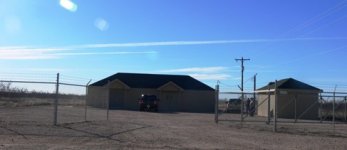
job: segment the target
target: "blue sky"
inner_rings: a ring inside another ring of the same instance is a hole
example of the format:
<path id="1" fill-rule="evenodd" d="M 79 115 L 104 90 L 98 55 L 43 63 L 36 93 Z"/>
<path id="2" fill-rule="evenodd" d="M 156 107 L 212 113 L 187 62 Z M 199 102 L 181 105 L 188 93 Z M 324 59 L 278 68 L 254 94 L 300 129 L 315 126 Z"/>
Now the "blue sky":
<path id="1" fill-rule="evenodd" d="M 110 0 L 86 1 L 82 0 L 0 0 L 0 79 L 43 80 L 54 80 L 54 74 L 60 72 L 68 82 L 85 83 L 90 79 L 96 81 L 118 72 L 160 73 L 167 74 L 188 74 L 213 87 L 217 80 L 221 80 L 223 90 L 238 90 L 237 86 L 240 82 L 240 64 L 233 59 L 242 57 L 249 58 L 252 60 L 245 63 L 246 69 L 245 74 L 246 90 L 250 90 L 253 84 L 251 78 L 254 74 L 258 74 L 258 87 L 276 79 L 292 77 L 323 89 L 330 92 L 336 84 L 339 91 L 347 91 L 346 63 L 347 45 L 347 2 L 342 0 L 261 0 Z"/>

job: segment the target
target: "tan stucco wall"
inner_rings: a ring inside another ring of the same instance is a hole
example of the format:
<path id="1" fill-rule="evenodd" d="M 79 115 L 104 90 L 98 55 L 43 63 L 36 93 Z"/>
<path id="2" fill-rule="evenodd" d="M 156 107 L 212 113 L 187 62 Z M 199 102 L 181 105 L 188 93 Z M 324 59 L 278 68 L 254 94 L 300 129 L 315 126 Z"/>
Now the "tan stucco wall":
<path id="1" fill-rule="evenodd" d="M 190 112 L 212 112 L 214 111 L 215 99 L 215 92 L 213 91 L 195 91 L 191 90 L 189 91 L 185 91 L 182 95 L 183 103 L 181 107 L 181 111 Z"/>
<path id="2" fill-rule="evenodd" d="M 195 112 L 214 112 L 214 101 L 215 95 L 214 97 L 215 91 L 197 91 L 191 90 L 179 91 L 171 87 L 164 87 L 170 90 L 166 91 L 154 89 L 139 89 L 135 88 L 129 89 L 122 88 L 117 85 L 113 85 L 109 87 L 111 88 L 110 97 L 108 94 L 109 88 L 104 88 L 88 87 L 88 94 L 87 99 L 88 105 L 95 106 L 95 107 L 106 106 L 104 103 L 105 101 L 107 102 L 108 97 L 113 98 L 112 94 L 116 92 L 117 93 L 123 92 L 122 109 L 133 110 L 139 110 L 138 101 L 142 94 L 157 95 L 160 100 L 159 105 L 159 111 L 172 111 Z"/>
<path id="3" fill-rule="evenodd" d="M 107 88 L 94 86 L 89 86 L 88 89 L 86 99 L 87 97 L 87 105 L 90 106 L 101 108 L 106 108 L 107 104 L 108 96 L 108 92 Z"/>
<path id="4" fill-rule="evenodd" d="M 279 101 L 279 111 L 278 113 L 279 117 L 284 118 L 292 118 L 309 119 L 317 119 L 318 117 L 318 112 L 319 104 L 315 102 L 319 101 L 318 100 L 318 94 L 310 93 L 289 93 L 286 95 L 278 95 L 280 96 Z"/>
<path id="5" fill-rule="evenodd" d="M 268 115 L 268 94 L 258 94 L 257 99 L 258 103 L 258 107 L 257 112 L 258 116 L 262 116 L 267 117 Z M 270 96 L 270 112 L 274 112 L 275 105 L 274 100 L 275 97 L 272 93 Z M 271 117 L 271 114 L 270 115 Z"/>
<path id="6" fill-rule="evenodd" d="M 318 101 L 318 93 L 316 92 L 310 92 L 290 91 L 287 91 L 283 92 L 278 92 L 277 96 L 278 100 L 278 117 L 281 118 L 292 118 L 309 119 L 317 119 L 318 117 L 318 110 L 319 106 L 316 102 Z M 266 94 L 258 94 L 258 115 L 267 117 L 268 115 L 268 104 L 267 99 L 268 95 Z M 271 95 L 271 102 L 270 111 L 274 112 L 275 104 L 275 97 L 273 93 Z M 311 108 L 307 111 L 306 111 L 309 107 Z M 296 101 L 295 99 L 296 96 Z"/>

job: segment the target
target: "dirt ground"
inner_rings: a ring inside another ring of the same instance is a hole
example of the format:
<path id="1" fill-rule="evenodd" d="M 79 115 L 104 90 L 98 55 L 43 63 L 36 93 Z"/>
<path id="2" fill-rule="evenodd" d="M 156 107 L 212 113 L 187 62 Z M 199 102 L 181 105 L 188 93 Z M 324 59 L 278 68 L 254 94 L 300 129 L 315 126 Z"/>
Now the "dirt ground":
<path id="1" fill-rule="evenodd" d="M 43 149 L 57 150 L 62 149 L 163 149 L 279 149 L 283 150 L 290 149 L 347 149 L 347 136 L 344 131 L 338 136 L 332 136 L 328 134 L 310 134 L 303 131 L 273 133 L 267 128 L 258 128 L 252 127 L 253 123 L 245 124 L 242 129 L 239 123 L 224 121 L 214 124 L 214 114 L 184 113 L 155 113 L 119 110 L 113 110 L 109 112 L 109 121 L 106 120 L 106 110 L 92 108 L 88 108 L 87 118 L 87 122 L 84 121 L 84 107 L 79 107 L 63 106 L 59 107 L 58 126 L 53 126 L 53 106 L 32 106 L 30 107 L 0 107 L 0 149 L 11 149 L 15 150 L 30 149 L 38 150 Z M 345 131 L 347 130 L 346 125 L 338 126 Z M 306 128 L 317 128 L 314 126 L 310 126 Z M 280 127 L 284 130 L 288 128 Z"/>

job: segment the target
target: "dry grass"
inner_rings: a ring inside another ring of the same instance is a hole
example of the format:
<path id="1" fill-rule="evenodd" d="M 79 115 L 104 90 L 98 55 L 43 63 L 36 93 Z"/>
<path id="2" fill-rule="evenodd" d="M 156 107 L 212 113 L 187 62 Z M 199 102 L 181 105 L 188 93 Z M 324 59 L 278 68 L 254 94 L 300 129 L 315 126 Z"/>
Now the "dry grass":
<path id="1" fill-rule="evenodd" d="M 36 97 L 28 98 L 16 98 L 4 97 L 0 97 L 0 106 L 11 107 L 31 106 L 52 105 L 54 102 L 54 97 L 50 98 L 34 98 Z M 59 101 L 59 105 L 68 105 L 81 106 L 85 104 L 85 100 L 81 98 L 81 99 L 62 98 L 60 98 Z"/>
<path id="2" fill-rule="evenodd" d="M 258 128 L 257 123 L 248 123 L 244 125 L 244 128 L 240 128 L 239 124 L 234 122 L 222 122 L 218 125 L 213 122 L 214 114 L 184 113 L 152 113 L 132 111 L 114 110 L 110 111 L 109 121 L 106 121 L 106 111 L 101 109 L 88 108 L 88 121 L 84 122 L 84 111 L 83 107 L 66 106 L 60 106 L 58 115 L 59 119 L 59 126 L 52 126 L 53 106 L 31 106 L 29 107 L 1 107 L 0 112 L 0 149 L 109 149 L 347 149 L 346 137 L 342 136 L 331 136 L 319 133 L 315 134 L 307 134 L 302 131 L 273 133 L 265 128 L 264 129 Z M 313 128 L 316 126 L 307 125 L 307 128 Z M 236 116 L 230 119 L 238 119 L 238 114 Z M 232 116 L 224 116 L 229 118 L 234 116 L 230 114 Z"/>

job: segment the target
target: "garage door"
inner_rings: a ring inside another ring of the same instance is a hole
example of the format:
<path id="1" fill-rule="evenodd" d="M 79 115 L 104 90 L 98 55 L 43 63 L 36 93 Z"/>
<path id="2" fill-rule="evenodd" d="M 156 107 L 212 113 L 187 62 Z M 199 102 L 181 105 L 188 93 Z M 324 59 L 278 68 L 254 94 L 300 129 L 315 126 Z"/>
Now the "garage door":
<path id="1" fill-rule="evenodd" d="M 168 112 L 172 112 L 179 111 L 179 106 L 178 101 L 179 97 L 177 92 L 163 92 L 162 94 L 162 98 L 160 100 L 159 111 L 163 111 L 163 112 L 167 111 Z"/>
<path id="2" fill-rule="evenodd" d="M 109 104 L 109 108 L 112 109 L 122 109 L 124 104 L 124 92 L 123 90 L 115 89 L 110 89 Z"/>

